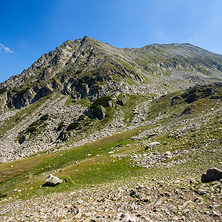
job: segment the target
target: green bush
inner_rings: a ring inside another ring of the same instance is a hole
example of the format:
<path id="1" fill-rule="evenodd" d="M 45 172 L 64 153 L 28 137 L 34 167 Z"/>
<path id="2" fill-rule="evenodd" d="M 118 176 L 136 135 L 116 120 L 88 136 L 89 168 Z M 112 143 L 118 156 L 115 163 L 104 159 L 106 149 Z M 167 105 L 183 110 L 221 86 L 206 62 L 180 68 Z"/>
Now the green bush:
<path id="1" fill-rule="evenodd" d="M 86 116 L 85 115 L 81 115 L 78 119 L 78 121 L 82 121 L 86 119 Z"/>
<path id="2" fill-rule="evenodd" d="M 67 128 L 67 131 L 73 130 L 77 128 L 79 124 L 76 122 L 72 122 L 74 123 L 69 124 Z"/>
<path id="3" fill-rule="evenodd" d="M 93 102 L 91 106 L 89 107 L 92 109 L 97 109 L 95 108 L 101 105 L 104 107 L 108 107 L 108 101 L 112 100 L 111 99 L 111 97 L 109 96 L 105 96 L 100 98 L 99 98 Z"/>
<path id="4" fill-rule="evenodd" d="M 0 94 L 2 94 L 8 90 L 5 88 L 1 88 L 0 90 Z"/>
<path id="5" fill-rule="evenodd" d="M 57 130 L 61 130 L 64 126 L 65 127 L 64 123 L 62 122 L 58 124 Z"/>
<path id="6" fill-rule="evenodd" d="M 34 126 L 30 126 L 29 128 L 28 126 L 27 132 L 33 133 L 38 130 L 37 129 L 35 126 Z"/>
<path id="7" fill-rule="evenodd" d="M 42 115 L 40 119 L 40 120 L 45 121 L 49 118 L 49 115 L 47 114 L 43 115 Z"/>

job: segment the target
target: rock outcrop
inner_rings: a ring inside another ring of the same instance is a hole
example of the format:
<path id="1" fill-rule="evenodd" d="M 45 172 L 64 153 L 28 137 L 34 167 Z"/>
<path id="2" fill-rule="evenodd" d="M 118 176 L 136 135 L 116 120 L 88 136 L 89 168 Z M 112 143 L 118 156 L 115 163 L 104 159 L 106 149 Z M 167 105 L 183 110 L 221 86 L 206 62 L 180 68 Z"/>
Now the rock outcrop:
<path id="1" fill-rule="evenodd" d="M 154 142 L 147 144 L 145 148 L 145 150 L 152 148 L 152 147 L 160 145 L 160 142 Z"/>
<path id="2" fill-rule="evenodd" d="M 105 118 L 106 112 L 105 108 L 104 108 L 101 104 L 98 108 L 96 115 L 99 120 L 101 120 Z"/>
<path id="3" fill-rule="evenodd" d="M 203 174 L 201 177 L 201 182 L 209 182 L 216 181 L 222 179 L 222 171 L 216 168 L 211 168 L 207 170 L 206 174 Z"/>

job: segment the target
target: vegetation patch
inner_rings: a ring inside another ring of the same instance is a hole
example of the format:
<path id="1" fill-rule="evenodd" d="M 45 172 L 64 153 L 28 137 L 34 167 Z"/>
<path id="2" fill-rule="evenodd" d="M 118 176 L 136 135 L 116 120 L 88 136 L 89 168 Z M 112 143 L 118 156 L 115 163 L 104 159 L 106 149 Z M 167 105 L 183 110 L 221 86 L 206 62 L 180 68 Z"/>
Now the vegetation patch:
<path id="1" fill-rule="evenodd" d="M 168 77 L 172 75 L 171 71 L 166 71 L 164 74 L 164 76 L 168 76 Z"/>
<path id="2" fill-rule="evenodd" d="M 75 100 L 70 96 L 69 96 L 65 103 L 65 106 L 73 105 L 75 102 Z"/>
<path id="3" fill-rule="evenodd" d="M 29 126 L 26 131 L 27 133 L 31 133 L 31 134 L 37 131 L 38 131 L 36 127 L 34 126 Z"/>
<path id="4" fill-rule="evenodd" d="M 55 192 L 59 192 L 71 189 L 83 185 L 98 183 L 103 183 L 117 179 L 125 178 L 136 174 L 141 169 L 139 168 L 131 169 L 130 165 L 130 161 L 127 157 L 120 160 L 110 156 L 109 152 L 115 148 L 122 147 L 123 150 L 129 148 L 125 145 L 135 142 L 129 138 L 138 133 L 141 128 L 139 128 L 123 133 L 119 134 L 96 141 L 92 143 L 61 152 L 50 154 L 43 154 L 10 162 L 10 163 L 1 164 L 0 169 L 1 175 L 0 188 L 4 194 L 12 196 L 15 188 L 24 190 L 18 194 L 21 198 L 27 199 L 35 195 L 40 195 Z M 53 189 L 47 189 L 40 187 L 44 183 L 45 177 L 40 174 L 45 173 L 47 174 L 56 169 L 64 169 L 56 175 L 62 178 L 60 179 L 65 179 L 68 183 L 64 183 Z M 31 186 L 33 190 L 30 190 Z"/>
<path id="5" fill-rule="evenodd" d="M 67 128 L 67 131 L 70 131 L 75 129 L 78 128 L 79 124 L 78 122 L 72 122 L 74 123 L 69 124 Z"/>
<path id="6" fill-rule="evenodd" d="M 44 121 L 48 120 L 49 116 L 48 114 L 44 114 L 46 115 L 42 115 L 40 118 L 40 121 Z"/>
<path id="7" fill-rule="evenodd" d="M 7 131 L 11 129 L 17 124 L 26 118 L 27 115 L 32 113 L 36 111 L 37 107 L 38 108 L 52 96 L 54 94 L 50 94 L 50 95 L 43 97 L 38 101 L 32 104 L 28 107 L 26 109 L 18 110 L 16 114 L 12 117 L 4 121 L 4 123 L 0 128 L 0 137 Z M 4 124 L 4 128 L 3 126 Z"/>
<path id="8" fill-rule="evenodd" d="M 30 88 L 28 87 L 22 90 L 18 91 L 17 91 L 15 95 L 18 96 L 20 96 L 26 93 Z"/>
<path id="9" fill-rule="evenodd" d="M 0 94 L 2 94 L 7 91 L 7 88 L 1 88 L 0 90 Z"/>
<path id="10" fill-rule="evenodd" d="M 63 122 L 61 122 L 60 124 L 59 122 L 57 129 L 58 131 L 63 129 L 65 126 Z"/>
<path id="11" fill-rule="evenodd" d="M 109 96 L 105 96 L 100 98 L 99 98 L 92 103 L 90 107 L 90 109 L 95 110 L 98 106 L 102 105 L 104 107 L 108 107 L 108 101 L 112 100 L 111 99 L 111 97 Z"/>
<path id="12" fill-rule="evenodd" d="M 17 136 L 18 141 L 22 141 L 25 142 L 21 139 L 26 135 L 29 135 L 29 139 L 32 139 L 36 137 L 47 125 L 48 124 L 44 122 L 47 120 L 48 120 L 49 116 L 48 114 L 44 114 L 46 115 L 42 115 L 39 119 L 35 121 L 25 130 L 19 133 L 18 138 Z"/>

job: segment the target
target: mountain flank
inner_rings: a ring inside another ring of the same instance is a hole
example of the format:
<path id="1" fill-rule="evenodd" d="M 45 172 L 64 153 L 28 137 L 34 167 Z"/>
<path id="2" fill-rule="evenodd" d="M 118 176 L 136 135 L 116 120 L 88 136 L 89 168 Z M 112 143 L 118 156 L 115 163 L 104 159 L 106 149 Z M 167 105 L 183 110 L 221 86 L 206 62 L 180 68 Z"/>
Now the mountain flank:
<path id="1" fill-rule="evenodd" d="M 84 38 L 73 41 L 68 40 L 54 50 L 40 57 L 30 68 L 0 84 L 0 221 L 152 221 L 222 221 L 221 195 L 222 157 L 222 56 L 189 44 L 150 45 L 140 48 L 117 48 L 85 36 Z"/>

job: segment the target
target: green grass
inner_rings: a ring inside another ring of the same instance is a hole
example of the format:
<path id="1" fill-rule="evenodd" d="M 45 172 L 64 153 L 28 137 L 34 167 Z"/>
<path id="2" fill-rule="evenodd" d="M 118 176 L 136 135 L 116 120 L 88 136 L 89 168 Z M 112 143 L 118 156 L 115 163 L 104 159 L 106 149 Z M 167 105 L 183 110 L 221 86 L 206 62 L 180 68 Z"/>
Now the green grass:
<path id="1" fill-rule="evenodd" d="M 104 183 L 109 182 L 123 178 L 125 178 L 130 176 L 134 176 L 137 174 L 136 173 L 141 169 L 137 167 L 133 168 L 130 167 L 130 162 L 128 158 L 124 158 L 120 160 L 117 160 L 119 159 L 108 156 L 98 156 L 100 157 L 95 157 L 90 159 L 90 161 L 84 161 L 77 164 L 71 167 L 69 167 L 58 174 L 58 176 L 63 177 L 67 177 L 67 175 L 70 175 L 70 177 L 74 182 L 75 180 L 75 184 L 79 184 L 83 185 L 86 184 L 88 185 L 93 184 L 97 184 Z"/>
<path id="2" fill-rule="evenodd" d="M 133 110 L 136 106 L 137 105 L 144 101 L 149 99 L 149 97 L 145 97 L 140 95 L 129 95 L 128 94 L 127 99 L 126 105 L 122 106 L 121 110 L 123 111 L 124 115 L 124 122 L 129 124 L 130 122 L 131 121 L 132 121 L 134 116 L 133 111 Z M 120 96 L 122 96 L 121 94 Z"/>
<path id="3" fill-rule="evenodd" d="M 65 103 L 65 106 L 68 106 L 73 105 L 75 100 L 69 95 L 69 96 Z"/>
<path id="4" fill-rule="evenodd" d="M 189 103 L 192 108 L 192 112 L 196 113 L 201 112 L 201 111 L 206 109 L 207 106 L 211 106 L 214 105 L 214 101 L 213 101 L 208 97 L 210 96 L 206 96 L 204 91 L 198 91 L 195 87 L 193 88 L 185 91 L 186 93 L 190 95 L 195 93 L 198 97 L 197 98 L 194 102 L 190 103 L 186 102 L 186 98 L 182 98 L 182 95 L 184 95 L 184 91 L 180 90 L 180 91 L 162 96 L 152 101 L 151 106 L 148 113 L 147 120 L 151 120 L 165 113 L 172 116 L 174 115 L 178 117 L 179 117 L 185 108 L 189 106 Z M 220 93 L 220 87 L 212 87 L 214 91 L 218 94 Z M 199 88 L 201 88 L 201 90 L 207 89 L 208 88 L 204 86 Z"/>
<path id="5" fill-rule="evenodd" d="M 109 96 L 104 96 L 102 97 L 101 97 L 97 99 L 92 103 L 90 107 L 91 109 L 95 109 L 99 106 L 102 105 L 104 107 L 108 107 L 108 101 L 111 101 L 111 97 Z"/>
<path id="6" fill-rule="evenodd" d="M 85 185 L 95 183 L 102 183 L 115 180 L 120 178 L 134 175 L 134 169 L 131 173 L 131 169 L 129 166 L 129 159 L 126 158 L 121 160 L 111 157 L 109 153 L 111 151 L 116 147 L 125 147 L 126 150 L 129 149 L 126 145 L 135 142 L 129 138 L 138 133 L 140 129 L 134 129 L 134 130 L 102 139 L 92 143 L 61 152 L 50 154 L 42 154 L 8 163 L 0 164 L 1 179 L 0 186 L 1 191 L 11 197 L 15 188 L 20 189 L 25 189 L 19 194 L 21 198 L 27 199 L 33 195 L 40 195 L 43 189 L 44 189 L 46 193 L 63 191 L 81 185 Z M 44 182 L 46 176 L 43 176 L 55 171 L 59 172 L 55 174 L 68 181 L 68 182 L 61 185 L 51 191 L 40 187 Z M 86 173 L 87 177 L 82 176 Z M 87 171 L 90 167 L 91 171 Z M 135 167 L 135 171 L 139 170 Z M 104 181 L 100 179 L 104 177 Z M 79 173 L 84 171 L 84 174 Z M 29 190 L 31 186 L 33 189 Z M 75 180 L 75 183 L 71 182 Z"/>
<path id="7" fill-rule="evenodd" d="M 171 71 L 167 71 L 162 75 L 170 77 L 172 75 Z"/>
<path id="8" fill-rule="evenodd" d="M 155 118 L 159 115 L 170 111 L 171 109 L 174 110 L 176 109 L 172 109 L 170 104 L 170 100 L 168 99 L 171 97 L 166 96 L 168 97 L 163 97 L 156 99 L 151 102 L 151 108 L 150 106 L 149 111 L 147 116 L 147 120 L 151 120 Z"/>
<path id="9" fill-rule="evenodd" d="M 83 98 L 79 100 L 74 104 L 76 105 L 77 104 L 87 107 L 89 107 L 91 103 L 90 102 L 88 97 L 84 97 L 86 98 Z"/>

